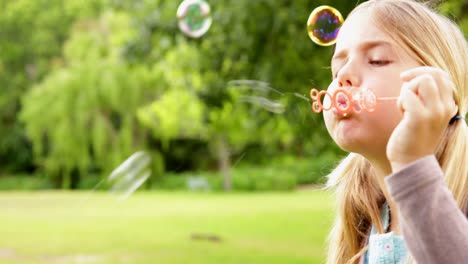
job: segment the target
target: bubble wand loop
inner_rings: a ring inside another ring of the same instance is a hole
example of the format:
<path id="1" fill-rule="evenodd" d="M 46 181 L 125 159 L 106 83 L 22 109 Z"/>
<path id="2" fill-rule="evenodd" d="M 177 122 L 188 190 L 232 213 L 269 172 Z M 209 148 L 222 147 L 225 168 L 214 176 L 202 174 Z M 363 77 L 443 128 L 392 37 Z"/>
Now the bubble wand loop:
<path id="1" fill-rule="evenodd" d="M 359 114 L 363 109 L 369 112 L 374 112 L 376 109 L 378 101 L 386 101 L 395 100 L 399 97 L 378 97 L 370 90 L 359 90 L 355 88 L 349 89 L 344 89 L 340 88 L 335 90 L 333 94 L 332 94 L 325 90 L 320 91 L 314 88 L 310 92 L 310 96 L 313 101 L 311 106 L 313 111 L 317 113 L 324 111 L 331 110 L 333 107 L 339 113 L 345 115 L 349 113 L 353 110 Z M 328 99 L 329 104 L 325 105 L 322 103 L 322 99 Z"/>

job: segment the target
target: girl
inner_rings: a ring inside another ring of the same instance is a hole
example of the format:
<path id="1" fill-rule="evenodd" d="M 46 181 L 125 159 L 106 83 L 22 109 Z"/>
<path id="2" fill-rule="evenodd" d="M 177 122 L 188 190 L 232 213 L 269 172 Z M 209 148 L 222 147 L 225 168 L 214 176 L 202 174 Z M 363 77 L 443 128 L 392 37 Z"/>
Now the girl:
<path id="1" fill-rule="evenodd" d="M 468 128 L 464 120 L 468 107 L 468 47 L 462 32 L 449 20 L 437 14 L 423 4 L 408 0 L 371 0 L 358 6 L 348 17 L 340 30 L 331 64 L 333 79 L 328 89 L 331 94 L 338 88 L 347 89 L 370 89 L 379 97 L 398 97 L 397 101 L 380 101 L 376 112 L 356 111 L 344 115 L 337 111 L 324 111 L 324 118 L 327 129 L 334 141 L 344 150 L 350 153 L 329 176 L 328 186 L 336 188 L 338 214 L 329 238 L 328 263 L 468 263 Z"/>

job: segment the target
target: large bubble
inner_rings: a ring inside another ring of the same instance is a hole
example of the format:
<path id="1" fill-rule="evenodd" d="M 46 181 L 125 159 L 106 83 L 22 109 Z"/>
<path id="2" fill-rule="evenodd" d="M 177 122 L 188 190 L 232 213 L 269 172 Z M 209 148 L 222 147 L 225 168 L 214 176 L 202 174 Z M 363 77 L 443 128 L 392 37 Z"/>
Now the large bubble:
<path id="1" fill-rule="evenodd" d="M 207 32 L 211 25 L 212 21 L 210 7 L 205 1 L 201 0 L 184 0 L 179 6 L 177 12 L 178 24 L 181 31 L 186 35 L 193 38 L 198 38 L 202 36 Z"/>
<path id="2" fill-rule="evenodd" d="M 336 41 L 338 33 L 340 28 L 343 23 L 343 18 L 340 12 L 336 9 L 332 7 L 324 5 L 325 6 L 320 6 L 314 9 L 310 15 L 307 22 L 307 26 L 308 34 L 312 41 L 317 44 L 323 46 L 328 46 L 333 45 Z"/>
<path id="3" fill-rule="evenodd" d="M 107 184 L 109 187 L 110 192 L 114 193 L 121 199 L 127 199 L 131 195 L 148 179 L 151 174 L 151 158 L 149 154 L 140 150 L 132 155 L 115 169 L 110 175 L 107 179 Z"/>

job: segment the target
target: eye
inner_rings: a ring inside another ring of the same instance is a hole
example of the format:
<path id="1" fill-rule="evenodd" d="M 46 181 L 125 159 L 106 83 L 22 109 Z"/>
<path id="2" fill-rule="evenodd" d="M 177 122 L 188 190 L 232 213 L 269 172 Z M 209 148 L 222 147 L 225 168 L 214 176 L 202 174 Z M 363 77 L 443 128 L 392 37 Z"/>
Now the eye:
<path id="1" fill-rule="evenodd" d="M 389 60 L 371 60 L 370 59 L 369 64 L 376 66 L 384 66 L 389 64 L 392 62 Z"/>

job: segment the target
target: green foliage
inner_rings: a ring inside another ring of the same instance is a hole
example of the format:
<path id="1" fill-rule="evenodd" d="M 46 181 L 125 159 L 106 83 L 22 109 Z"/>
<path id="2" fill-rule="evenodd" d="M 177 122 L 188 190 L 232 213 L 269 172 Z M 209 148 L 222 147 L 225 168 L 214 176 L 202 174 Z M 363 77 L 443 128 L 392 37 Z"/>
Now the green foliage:
<path id="1" fill-rule="evenodd" d="M 199 138 L 204 137 L 206 129 L 203 125 L 204 111 L 204 106 L 194 94 L 188 91 L 179 89 L 173 89 L 163 94 L 159 99 L 149 105 L 138 110 L 138 117 L 140 122 L 145 126 L 151 129 L 154 137 L 159 138 L 167 145 L 169 140 L 177 138 Z"/>
<path id="2" fill-rule="evenodd" d="M 187 181 L 188 177 L 187 176 L 171 174 L 165 174 L 163 178 L 159 181 L 153 185 L 153 188 L 159 190 L 187 190 Z"/>
<path id="3" fill-rule="evenodd" d="M 297 185 L 310 184 L 322 184 L 326 181 L 325 177 L 336 165 L 339 160 L 338 156 L 331 152 L 327 152 L 329 153 L 324 153 L 313 159 L 309 158 L 302 158 L 298 159 L 297 157 L 289 156 L 282 156 L 276 159 L 270 161 L 271 165 L 270 166 L 271 168 L 279 173 L 283 172 L 287 172 L 295 176 L 297 181 Z"/>
<path id="4" fill-rule="evenodd" d="M 468 34 L 468 2 L 466 1 L 443 1 L 439 7 L 439 10 L 444 14 L 453 20 L 460 26 L 462 30 L 465 34 L 465 38 Z"/>
<path id="5" fill-rule="evenodd" d="M 243 167 L 245 168 L 232 169 L 233 177 L 233 191 L 285 191 L 295 190 L 297 181 L 294 174 L 285 170 L 283 171 L 278 171 L 272 168 Z M 196 173 L 190 172 L 191 173 L 170 174 L 166 174 L 162 179 L 154 185 L 154 188 L 168 190 L 188 190 L 188 182 L 190 178 L 199 177 L 203 178 L 209 183 L 211 191 L 223 191 L 223 187 L 220 174 L 203 172 Z"/>
<path id="6" fill-rule="evenodd" d="M 95 16 L 102 9 L 102 1 L 82 1 L 42 0 L 35 1 L 23 0 L 12 1 L 6 0 L 0 0 L 0 21 L 0 82 L 2 86 L 0 96 L 0 170 L 21 171 L 31 170 L 32 164 L 31 146 L 25 136 L 24 128 L 16 117 L 20 109 L 20 97 L 36 82 L 40 80 L 53 68 L 60 63 L 60 54 L 71 25 L 75 19 Z"/>
<path id="7" fill-rule="evenodd" d="M 254 167 L 250 168 L 240 168 L 233 170 L 233 190 L 250 191 L 290 191 L 295 189 L 297 183 L 296 176 L 291 172 L 284 170 L 279 171 L 274 168 L 270 167 L 264 168 L 259 168 Z"/>
<path id="8" fill-rule="evenodd" d="M 105 179 L 105 178 L 99 175 L 94 174 L 90 174 L 80 180 L 78 184 L 77 189 L 82 190 L 96 190 L 94 191 L 101 190 L 100 187 L 101 186 L 102 186 Z"/>
<path id="9" fill-rule="evenodd" d="M 180 173 L 166 172 L 159 180 L 155 181 L 152 187 L 153 189 L 162 190 L 176 190 L 183 191 L 189 189 L 188 183 L 189 179 L 194 178 L 200 178 L 206 180 L 210 187 L 210 191 L 222 191 L 221 176 L 218 172 L 199 171 L 197 172 L 188 172 Z"/>
<path id="10" fill-rule="evenodd" d="M 49 179 L 40 175 L 12 175 L 0 177 L 0 190 L 21 190 L 25 191 L 38 190 L 53 189 L 54 185 Z"/>
<path id="11" fill-rule="evenodd" d="M 66 188 L 72 186 L 72 177 L 79 176 L 79 186 L 93 186 L 93 175 L 105 175 L 136 150 L 145 150 L 153 156 L 153 174 L 155 182 L 162 177 L 165 168 L 176 170 L 181 168 L 195 171 L 215 167 L 214 161 L 230 165 L 229 157 L 239 156 L 250 149 L 260 150 L 241 161 L 246 164 L 290 154 L 293 158 L 268 163 L 282 177 L 263 170 L 233 173 L 234 185 L 252 189 L 273 189 L 280 180 L 286 186 L 321 181 L 318 177 L 341 152 L 329 138 L 321 116 L 311 113 L 308 93 L 312 87 L 323 89 L 328 85 L 330 77 L 329 63 L 333 48 L 316 46 L 307 36 L 305 23 L 310 12 L 319 5 L 327 4 L 336 7 L 345 17 L 356 3 L 351 1 L 265 0 L 240 0 L 210 1 L 214 25 L 201 39 L 191 39 L 183 35 L 177 27 L 176 10 L 181 1 L 165 0 L 99 0 L 95 1 L 25 0 L 8 1 L 0 0 L 0 81 L 2 85 L 0 96 L 0 173 L 41 171 Z M 441 12 L 456 19 L 466 34 L 468 30 L 467 4 L 463 1 L 449 0 L 440 4 Z M 254 80 L 240 85 L 232 85 L 232 80 Z M 216 178 L 216 186 L 222 186 L 219 174 Z M 296 156 L 307 158 L 297 162 Z"/>
<path id="12" fill-rule="evenodd" d="M 108 12 L 102 15 L 99 21 L 84 21 L 76 25 L 75 30 L 65 46 L 65 65 L 55 70 L 25 96 L 23 102 L 24 107 L 21 113 L 21 119 L 26 125 L 26 131 L 33 144 L 34 153 L 40 166 L 49 174 L 56 177 L 60 175 L 68 176 L 77 168 L 82 175 L 93 165 L 101 169 L 106 174 L 136 150 L 146 148 L 145 133 L 138 125 L 136 114 L 138 107 L 148 101 L 150 95 L 155 93 L 155 88 L 151 84 L 156 82 L 150 78 L 157 78 L 157 74 L 153 75 L 148 68 L 141 66 L 130 66 L 120 60 L 119 53 L 120 44 L 131 36 L 130 20 L 125 14 Z M 62 186 L 69 188 L 70 178 L 65 178 Z M 115 35 L 109 32 L 117 32 Z"/>
<path id="13" fill-rule="evenodd" d="M 284 156 L 270 160 L 267 164 L 262 164 L 261 166 L 245 165 L 238 167 L 232 168 L 233 180 L 233 191 L 286 191 L 293 190 L 300 186 L 309 184 L 318 185 L 325 183 L 325 175 L 335 166 L 338 161 L 338 157 L 332 153 L 326 153 L 315 159 L 299 159 L 293 156 Z M 188 172 L 186 173 L 167 173 L 158 181 L 154 183 L 154 188 L 158 189 L 175 190 L 187 190 L 187 182 L 189 178 L 202 177 L 208 181 L 213 191 L 221 191 L 223 187 L 219 173 L 201 172 Z"/>

